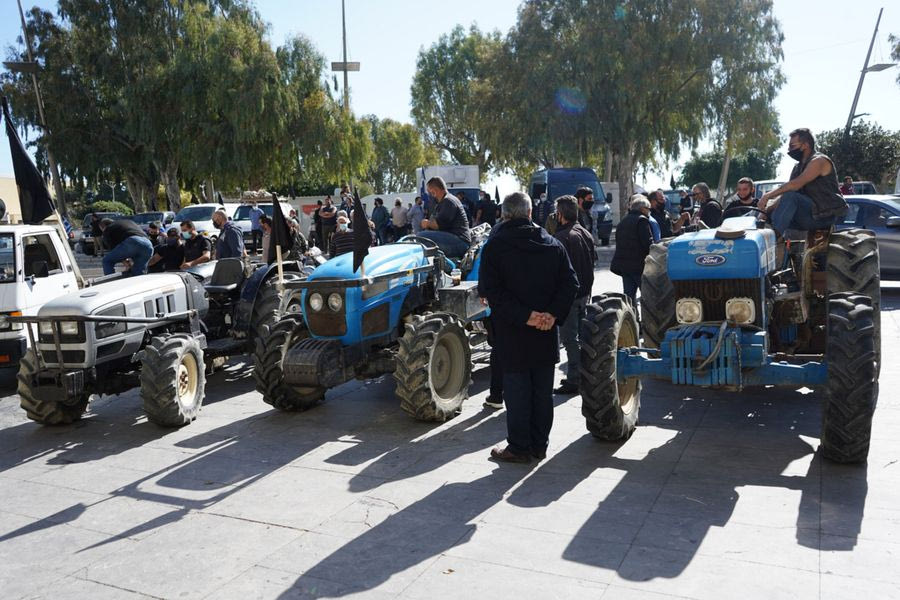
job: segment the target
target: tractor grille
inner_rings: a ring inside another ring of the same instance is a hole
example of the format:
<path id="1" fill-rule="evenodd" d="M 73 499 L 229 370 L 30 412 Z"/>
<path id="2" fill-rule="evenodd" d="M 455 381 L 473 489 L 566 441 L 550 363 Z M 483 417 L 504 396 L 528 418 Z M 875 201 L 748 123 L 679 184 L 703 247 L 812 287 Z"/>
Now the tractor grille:
<path id="1" fill-rule="evenodd" d="M 63 364 L 81 364 L 85 362 L 85 352 L 80 350 L 63 350 L 62 353 Z M 43 350 L 40 352 L 45 363 L 55 364 L 59 364 L 56 350 Z"/>
<path id="2" fill-rule="evenodd" d="M 754 301 L 757 316 L 755 324 L 761 325 L 763 308 L 761 304 L 760 293 L 760 281 L 756 279 L 719 279 L 715 280 L 681 280 L 673 281 L 676 299 L 691 297 L 701 299 L 705 321 L 725 321 L 725 304 L 730 298 L 739 297 L 748 297 Z"/>
<path id="3" fill-rule="evenodd" d="M 309 304 L 309 297 L 312 293 L 307 293 L 306 305 L 307 327 L 312 335 L 322 337 L 331 337 L 342 336 L 347 333 L 346 314 L 346 297 L 341 290 L 322 290 L 316 289 L 315 291 L 321 294 L 325 302 L 321 311 L 313 311 Z M 340 293 L 344 300 L 344 306 L 341 310 L 336 312 L 331 310 L 327 305 L 327 301 L 328 295 L 335 292 Z"/>
<path id="4" fill-rule="evenodd" d="M 386 332 L 389 326 L 389 304 L 383 304 L 364 313 L 362 320 L 362 332 L 363 336 L 367 337 L 374 334 Z"/>

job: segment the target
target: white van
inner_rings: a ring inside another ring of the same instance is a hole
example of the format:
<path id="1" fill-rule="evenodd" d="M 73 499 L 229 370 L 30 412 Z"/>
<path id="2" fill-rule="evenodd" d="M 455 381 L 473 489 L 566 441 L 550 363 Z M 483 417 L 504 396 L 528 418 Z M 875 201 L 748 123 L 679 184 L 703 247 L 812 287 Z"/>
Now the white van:
<path id="1" fill-rule="evenodd" d="M 198 234 L 208 238 L 212 242 L 216 242 L 218 235 L 218 231 L 213 225 L 212 220 L 212 216 L 215 211 L 220 209 L 225 210 L 228 215 L 228 208 L 224 205 L 213 203 L 200 204 L 190 205 L 181 209 L 176 215 L 174 220 L 170 226 L 180 228 L 181 222 L 188 220 L 192 222 Z M 240 206 L 238 205 L 231 205 L 234 207 Z"/>

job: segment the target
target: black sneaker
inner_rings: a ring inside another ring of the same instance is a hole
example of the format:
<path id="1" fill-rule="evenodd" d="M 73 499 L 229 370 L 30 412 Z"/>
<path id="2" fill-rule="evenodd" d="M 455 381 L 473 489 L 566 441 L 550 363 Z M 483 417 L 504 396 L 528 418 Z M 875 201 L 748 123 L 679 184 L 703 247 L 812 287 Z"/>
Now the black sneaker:
<path id="1" fill-rule="evenodd" d="M 544 460 L 546 457 L 546 448 L 541 449 L 533 449 L 531 453 L 533 458 L 537 460 Z"/>
<path id="2" fill-rule="evenodd" d="M 579 393 L 579 385 L 565 380 L 563 380 L 558 388 L 557 387 L 554 391 L 555 394 L 564 395 L 573 395 Z"/>
<path id="3" fill-rule="evenodd" d="M 504 405 L 502 399 L 496 399 L 490 396 L 484 401 L 483 406 L 487 408 L 500 409 L 504 408 Z"/>

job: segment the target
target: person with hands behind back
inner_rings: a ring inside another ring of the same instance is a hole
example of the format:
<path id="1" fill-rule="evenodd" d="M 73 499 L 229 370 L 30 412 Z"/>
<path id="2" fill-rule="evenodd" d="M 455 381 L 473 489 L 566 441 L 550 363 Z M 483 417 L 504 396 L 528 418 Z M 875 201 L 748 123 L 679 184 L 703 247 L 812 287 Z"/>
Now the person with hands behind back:
<path id="1" fill-rule="evenodd" d="M 558 325 L 565 320 L 572 306 L 579 287 L 578 279 L 563 245 L 531 221 L 532 201 L 526 193 L 518 192 L 506 196 L 502 204 L 503 223 L 483 248 L 479 276 L 479 295 L 486 299 L 491 309 L 497 351 L 500 358 L 503 375 L 503 394 L 507 410 L 508 446 L 491 450 L 491 457 L 497 461 L 523 463 L 545 458 L 553 417 L 553 387 L 555 366 L 559 359 Z"/>

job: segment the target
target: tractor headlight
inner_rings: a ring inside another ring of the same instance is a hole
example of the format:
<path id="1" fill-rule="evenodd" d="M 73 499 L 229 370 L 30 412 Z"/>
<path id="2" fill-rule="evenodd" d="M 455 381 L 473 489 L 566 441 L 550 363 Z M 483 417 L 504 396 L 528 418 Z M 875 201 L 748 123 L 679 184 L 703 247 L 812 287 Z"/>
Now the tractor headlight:
<path id="1" fill-rule="evenodd" d="M 676 318 L 679 324 L 692 324 L 701 322 L 703 318 L 703 309 L 700 299 L 694 298 L 682 298 L 677 301 L 676 306 Z"/>
<path id="2" fill-rule="evenodd" d="M 727 299 L 725 310 L 726 318 L 738 324 L 748 324 L 755 322 L 755 305 L 752 299 L 743 297 Z"/>
<path id="3" fill-rule="evenodd" d="M 79 327 L 77 322 L 67 321 L 62 321 L 60 324 L 60 329 L 61 335 L 66 336 L 77 336 L 79 332 Z"/>
<path id="4" fill-rule="evenodd" d="M 53 336 L 53 324 L 50 322 L 39 322 L 38 326 L 39 334 L 42 335 Z"/>
<path id="5" fill-rule="evenodd" d="M 341 310 L 343 305 L 343 300 L 339 293 L 333 293 L 328 296 L 328 306 L 332 311 L 337 312 Z"/>
<path id="6" fill-rule="evenodd" d="M 317 312 L 322 310 L 324 304 L 324 300 L 321 294 L 316 292 L 309 296 L 309 305 L 312 310 Z"/>

